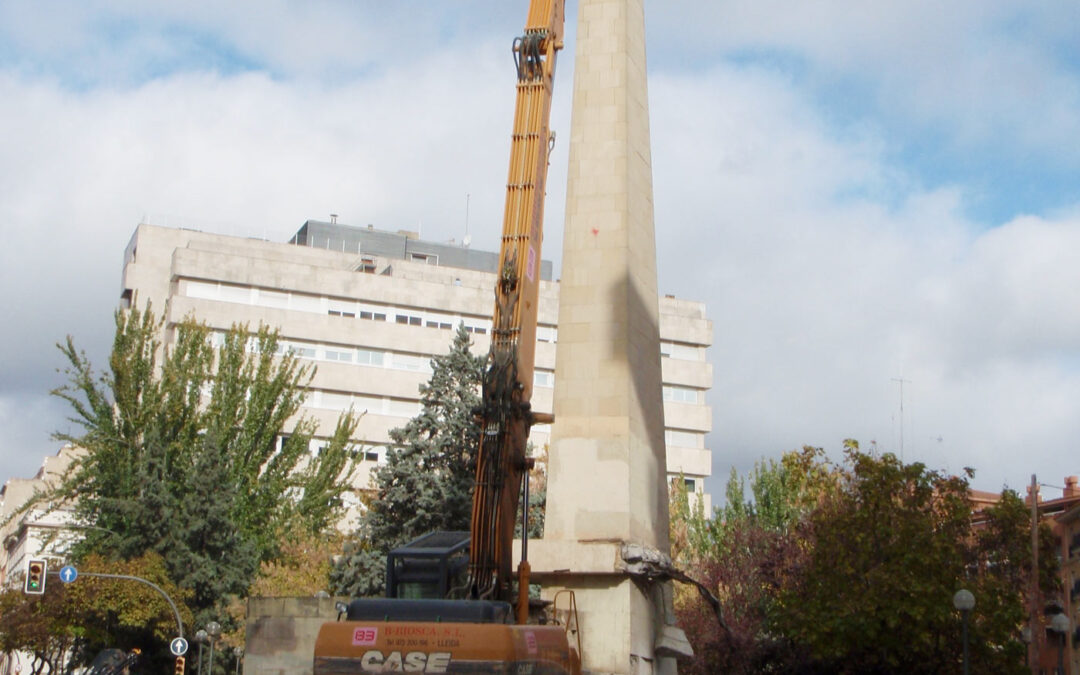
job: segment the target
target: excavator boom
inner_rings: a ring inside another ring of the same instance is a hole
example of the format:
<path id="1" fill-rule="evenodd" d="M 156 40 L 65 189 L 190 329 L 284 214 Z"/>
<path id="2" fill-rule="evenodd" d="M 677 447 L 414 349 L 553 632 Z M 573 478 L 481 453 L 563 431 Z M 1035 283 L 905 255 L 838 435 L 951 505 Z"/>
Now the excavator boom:
<path id="1" fill-rule="evenodd" d="M 529 429 L 535 419 L 530 409 L 533 380 L 544 204 L 549 155 L 553 140 L 549 123 L 557 52 L 563 47 L 564 0 L 532 0 L 524 34 L 514 41 L 513 53 L 517 69 L 517 94 L 491 343 L 483 385 L 483 404 L 478 418 L 483 430 L 478 456 L 471 526 L 470 565 L 470 593 L 476 598 L 511 600 L 513 574 L 511 554 L 516 514 L 528 468 L 526 449 Z M 519 621 L 525 615 L 519 605 Z"/>
<path id="2" fill-rule="evenodd" d="M 576 608 L 570 595 L 572 618 L 563 625 L 524 625 L 528 617 L 528 565 L 523 559 L 518 572 L 517 626 L 509 624 L 514 578 L 511 560 L 516 514 L 530 462 L 525 453 L 530 426 L 540 418 L 530 410 L 533 377 L 545 187 L 552 140 L 549 123 L 556 54 L 562 47 L 565 0 L 531 0 L 525 33 L 514 41 L 513 52 L 517 70 L 517 95 L 490 349 L 484 374 L 482 402 L 476 416 L 482 431 L 477 460 L 470 539 L 468 600 L 355 599 L 344 611 L 347 619 L 322 625 L 314 648 L 313 675 L 399 671 L 437 673 L 530 673 L 534 675 L 580 675 L 580 636 L 573 647 L 570 642 L 571 631 L 577 636 Z"/>

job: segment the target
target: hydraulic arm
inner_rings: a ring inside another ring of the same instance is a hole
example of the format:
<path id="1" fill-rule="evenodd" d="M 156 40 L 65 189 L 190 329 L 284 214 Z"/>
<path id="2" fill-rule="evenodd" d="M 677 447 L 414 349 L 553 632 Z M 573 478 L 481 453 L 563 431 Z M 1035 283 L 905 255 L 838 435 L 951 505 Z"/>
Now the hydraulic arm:
<path id="1" fill-rule="evenodd" d="M 523 489 L 527 489 L 528 460 L 526 448 L 530 426 L 538 420 L 530 408 L 533 380 L 544 201 L 549 155 L 554 139 L 549 124 L 556 55 L 563 45 L 564 0 L 531 0 L 525 33 L 514 41 L 513 53 L 517 68 L 517 93 L 491 342 L 483 383 L 482 407 L 478 412 L 483 432 L 479 448 L 472 513 L 469 582 L 472 597 L 512 601 L 512 544 L 517 511 Z M 527 614 L 528 567 L 523 555 L 519 571 L 518 621 L 523 623 Z"/>

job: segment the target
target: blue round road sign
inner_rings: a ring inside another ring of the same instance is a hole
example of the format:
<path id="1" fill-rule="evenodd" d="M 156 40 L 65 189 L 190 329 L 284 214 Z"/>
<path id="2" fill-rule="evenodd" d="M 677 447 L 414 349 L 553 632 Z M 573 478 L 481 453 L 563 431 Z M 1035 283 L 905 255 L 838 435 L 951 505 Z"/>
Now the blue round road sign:
<path id="1" fill-rule="evenodd" d="M 173 639 L 170 644 L 170 651 L 175 656 L 182 656 L 188 651 L 188 643 L 186 639 L 182 637 L 178 637 Z"/>
<path id="2" fill-rule="evenodd" d="M 60 569 L 59 574 L 60 580 L 66 583 L 70 583 L 77 579 L 78 574 L 76 568 L 71 565 L 66 565 Z"/>

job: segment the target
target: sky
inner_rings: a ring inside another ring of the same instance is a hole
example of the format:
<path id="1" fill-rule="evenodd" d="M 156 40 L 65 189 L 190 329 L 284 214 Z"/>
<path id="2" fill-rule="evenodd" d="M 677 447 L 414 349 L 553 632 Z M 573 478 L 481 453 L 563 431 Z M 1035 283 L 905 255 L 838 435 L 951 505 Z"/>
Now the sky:
<path id="1" fill-rule="evenodd" d="M 711 324 L 713 475 L 706 485 L 719 503 L 728 474 L 809 444 L 839 460 L 844 438 L 953 474 L 971 466 L 980 490 L 1024 489 L 1032 474 L 1051 487 L 1080 472 L 1080 51 L 1080 6 L 1070 0 L 870 3 L 853 0 L 796 3 L 771 0 L 654 0 L 645 2 L 659 292 L 704 302 Z M 249 0 L 171 3 L 140 0 L 0 0 L 0 429 L 0 477 L 30 477 L 59 446 L 52 433 L 78 431 L 52 390 L 65 382 L 57 344 L 70 335 L 98 366 L 105 364 L 119 298 L 122 253 L 138 222 L 286 241 L 307 218 L 419 231 L 425 239 L 461 241 L 467 230 L 476 248 L 497 248 L 514 96 L 510 43 L 524 25 L 526 1 Z M 544 256 L 559 262 L 566 179 L 576 0 L 567 4 L 567 46 L 559 60 L 552 125 L 558 135 L 549 180 Z"/>

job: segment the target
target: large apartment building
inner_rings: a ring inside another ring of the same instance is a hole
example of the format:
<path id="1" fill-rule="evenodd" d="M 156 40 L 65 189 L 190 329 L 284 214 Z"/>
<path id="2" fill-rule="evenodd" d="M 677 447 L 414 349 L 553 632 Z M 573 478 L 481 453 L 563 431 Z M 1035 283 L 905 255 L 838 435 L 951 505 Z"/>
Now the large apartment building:
<path id="1" fill-rule="evenodd" d="M 279 328 L 285 349 L 318 364 L 304 412 L 318 421 L 321 433 L 330 434 L 340 413 L 350 408 L 363 413 L 355 440 L 366 449 L 357 475 L 358 487 L 367 487 L 371 469 L 383 458 L 391 429 L 402 426 L 419 411 L 418 386 L 430 377 L 430 357 L 448 352 L 453 331 L 461 322 L 473 335 L 475 353 L 487 353 L 498 255 L 458 245 L 421 241 L 415 234 L 308 221 L 287 244 L 139 224 L 125 252 L 121 299 L 125 306 L 144 308 L 148 302 L 166 317 L 164 343 L 169 344 L 178 322 L 191 315 L 222 333 L 237 322 L 257 326 L 260 322 Z M 668 471 L 673 476 L 684 475 L 688 486 L 710 506 L 703 479 L 711 473 L 711 454 L 704 440 L 711 427 L 711 411 L 704 398 L 712 383 L 712 369 L 705 356 L 713 334 L 703 303 L 667 297 L 659 299 Z M 551 412 L 557 339 L 558 283 L 552 280 L 552 264 L 542 262 L 533 407 L 539 412 Z M 541 425 L 532 429 L 531 441 L 540 448 L 547 442 L 549 429 Z"/>

